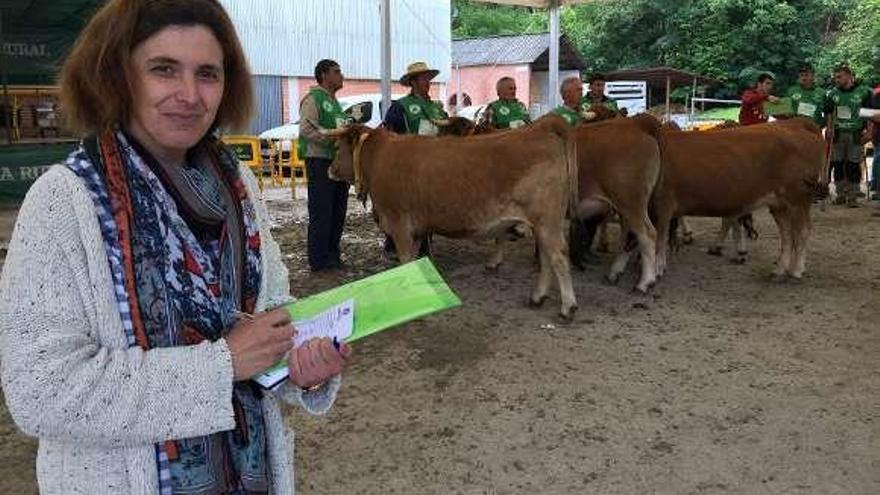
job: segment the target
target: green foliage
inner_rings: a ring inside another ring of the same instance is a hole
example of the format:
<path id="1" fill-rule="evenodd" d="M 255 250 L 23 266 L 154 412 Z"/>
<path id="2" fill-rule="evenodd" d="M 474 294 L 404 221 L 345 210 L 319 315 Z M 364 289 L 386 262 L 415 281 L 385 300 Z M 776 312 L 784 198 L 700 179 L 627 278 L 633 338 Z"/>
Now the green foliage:
<path id="1" fill-rule="evenodd" d="M 723 83 L 711 92 L 719 96 L 733 96 L 754 83 L 758 72 L 775 73 L 777 87 L 782 89 L 794 84 L 798 67 L 806 62 L 814 64 L 820 79 L 828 77 L 832 66 L 847 60 L 859 76 L 868 77 L 876 60 L 880 59 L 880 0 L 605 0 L 564 7 L 561 14 L 562 30 L 576 43 L 590 69 L 601 70 L 666 65 L 718 79 Z M 453 34 L 458 37 L 535 32 L 546 29 L 546 11 L 468 2 L 464 0 L 452 0 L 458 15 L 453 21 Z"/>
<path id="2" fill-rule="evenodd" d="M 465 0 L 452 0 L 453 15 L 452 24 L 452 34 L 454 38 L 461 38 L 482 37 L 494 35 L 539 33 L 548 31 L 548 19 L 546 13 L 541 10 L 534 11 L 530 8 L 502 6 L 469 2 Z"/>
<path id="3" fill-rule="evenodd" d="M 856 3 L 847 13 L 843 21 L 839 32 L 832 42 L 823 52 L 818 60 L 817 69 L 826 74 L 830 73 L 837 64 L 847 62 L 859 78 L 875 78 L 880 67 L 876 65 L 880 59 L 880 0 L 863 0 Z"/>

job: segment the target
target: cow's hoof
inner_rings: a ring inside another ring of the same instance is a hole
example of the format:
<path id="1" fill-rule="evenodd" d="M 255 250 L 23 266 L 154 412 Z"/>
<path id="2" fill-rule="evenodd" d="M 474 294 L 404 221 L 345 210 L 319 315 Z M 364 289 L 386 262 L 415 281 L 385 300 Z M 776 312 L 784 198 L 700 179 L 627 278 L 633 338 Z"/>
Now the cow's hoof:
<path id="1" fill-rule="evenodd" d="M 605 276 L 605 281 L 610 285 L 615 285 L 619 282 L 620 278 L 620 274 L 619 274 L 610 273 Z"/>
<path id="2" fill-rule="evenodd" d="M 642 287 L 638 285 L 637 285 L 635 286 L 634 286 L 631 292 L 637 295 L 644 296 L 648 295 L 649 287 Z"/>
<path id="3" fill-rule="evenodd" d="M 738 253 L 736 257 L 732 258 L 732 262 L 735 264 L 745 264 L 747 260 L 747 253 Z"/>
<path id="4" fill-rule="evenodd" d="M 561 323 L 567 324 L 573 322 L 574 318 L 574 315 L 578 308 L 576 305 L 571 307 L 566 310 L 561 310 L 557 317 Z"/>
<path id="5" fill-rule="evenodd" d="M 722 254 L 722 248 L 718 246 L 713 246 L 708 248 L 707 253 L 710 255 L 717 256 L 721 256 Z"/>
<path id="6" fill-rule="evenodd" d="M 548 298 L 548 296 L 544 295 L 546 296 L 541 296 L 540 298 L 536 299 L 533 297 L 529 299 L 528 303 L 529 307 L 537 309 L 538 308 L 542 307 L 544 303 Z"/>
<path id="7" fill-rule="evenodd" d="M 685 245 L 690 245 L 694 243 L 694 238 L 692 234 L 688 233 L 689 234 L 684 234 L 682 237 L 681 243 Z"/>
<path id="8" fill-rule="evenodd" d="M 498 272 L 500 264 L 488 264 L 484 265 L 484 272 L 494 274 Z"/>

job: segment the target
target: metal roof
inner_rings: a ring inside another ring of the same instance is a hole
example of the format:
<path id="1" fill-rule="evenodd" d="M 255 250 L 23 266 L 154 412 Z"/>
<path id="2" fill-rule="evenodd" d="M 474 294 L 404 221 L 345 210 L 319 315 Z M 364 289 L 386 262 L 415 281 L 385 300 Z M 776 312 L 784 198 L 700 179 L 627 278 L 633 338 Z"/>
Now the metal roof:
<path id="1" fill-rule="evenodd" d="M 490 37 L 453 40 L 452 45 L 452 66 L 462 66 L 533 64 L 533 70 L 547 70 L 550 44 L 550 33 L 539 33 L 537 34 L 495 36 Z M 578 52 L 565 34 L 560 36 L 560 56 L 559 67 L 563 70 L 584 70 L 585 65 Z"/>

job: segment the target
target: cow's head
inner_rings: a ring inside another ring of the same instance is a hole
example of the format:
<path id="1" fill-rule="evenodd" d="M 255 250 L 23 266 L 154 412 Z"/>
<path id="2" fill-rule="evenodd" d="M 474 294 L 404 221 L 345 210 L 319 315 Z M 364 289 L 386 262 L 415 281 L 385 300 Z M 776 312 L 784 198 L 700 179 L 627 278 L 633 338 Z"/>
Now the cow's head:
<path id="1" fill-rule="evenodd" d="M 328 172 L 329 177 L 335 180 L 348 182 L 355 186 L 360 197 L 362 188 L 361 179 L 360 153 L 364 142 L 373 130 L 366 126 L 358 124 L 354 124 L 343 128 L 321 131 L 325 136 L 335 140 L 337 147 L 337 151 Z"/>

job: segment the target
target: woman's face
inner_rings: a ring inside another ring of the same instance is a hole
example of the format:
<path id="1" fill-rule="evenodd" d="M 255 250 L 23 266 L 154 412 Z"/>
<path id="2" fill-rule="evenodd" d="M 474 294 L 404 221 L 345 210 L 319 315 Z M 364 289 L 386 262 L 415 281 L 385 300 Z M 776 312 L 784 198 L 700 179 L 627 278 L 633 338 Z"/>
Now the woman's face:
<path id="1" fill-rule="evenodd" d="M 128 129 L 157 159 L 167 159 L 182 160 L 187 150 L 196 144 L 211 128 L 224 93 L 223 50 L 211 30 L 202 25 L 186 26 L 167 26 L 134 48 L 132 55 L 133 91 L 133 106 Z"/>

